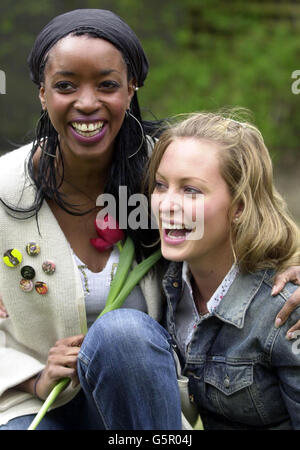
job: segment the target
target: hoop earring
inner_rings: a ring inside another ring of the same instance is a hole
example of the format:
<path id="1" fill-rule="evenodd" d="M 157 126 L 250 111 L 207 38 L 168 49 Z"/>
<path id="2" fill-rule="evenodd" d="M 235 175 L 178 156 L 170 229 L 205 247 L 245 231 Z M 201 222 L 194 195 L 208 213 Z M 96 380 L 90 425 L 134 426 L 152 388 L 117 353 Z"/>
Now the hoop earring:
<path id="1" fill-rule="evenodd" d="M 41 125 L 43 121 L 47 121 L 47 125 L 45 122 L 44 125 L 46 130 L 44 131 L 48 131 L 48 135 L 49 133 L 49 127 L 50 121 L 47 110 L 46 108 L 41 115 L 37 123 L 36 128 L 36 129 Z M 43 154 L 53 158 L 56 158 L 56 154 L 52 154 L 45 151 L 44 148 L 45 139 L 48 137 L 46 135 L 43 139 L 43 143 L 40 142 L 40 147 Z"/>
<path id="2" fill-rule="evenodd" d="M 54 155 L 49 153 L 45 151 L 44 150 L 42 147 L 42 152 L 43 154 L 53 158 L 56 159 L 56 154 Z"/>
<path id="3" fill-rule="evenodd" d="M 40 127 L 43 120 L 44 119 L 45 119 L 47 114 L 47 110 L 45 110 L 47 109 L 43 110 L 39 118 L 36 123 L 35 128 L 36 132 L 39 127 Z"/>
<path id="4" fill-rule="evenodd" d="M 130 116 L 131 117 L 137 122 L 140 128 L 142 135 L 142 139 L 139 147 L 134 153 L 129 156 L 128 155 L 128 159 L 132 158 L 134 156 L 139 152 L 143 145 L 145 141 L 145 136 L 143 128 L 139 120 L 131 113 L 129 109 L 127 109 L 126 112 L 126 117 Z"/>

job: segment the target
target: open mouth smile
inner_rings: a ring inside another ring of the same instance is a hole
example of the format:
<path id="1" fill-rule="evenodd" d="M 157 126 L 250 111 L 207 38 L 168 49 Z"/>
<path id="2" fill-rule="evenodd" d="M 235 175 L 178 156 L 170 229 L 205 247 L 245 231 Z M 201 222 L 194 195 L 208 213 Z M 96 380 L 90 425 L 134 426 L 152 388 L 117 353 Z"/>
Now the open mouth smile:
<path id="1" fill-rule="evenodd" d="M 96 144 L 103 139 L 106 133 L 107 129 L 107 122 L 102 120 L 90 122 L 78 121 L 73 121 L 69 123 L 70 129 L 73 136 L 79 143 L 89 145 Z"/>
<path id="2" fill-rule="evenodd" d="M 97 121 L 99 122 L 92 123 L 72 122 L 71 125 L 74 130 L 79 134 L 82 136 L 87 137 L 95 136 L 96 134 L 100 132 L 104 125 L 104 121 Z"/>
<path id="3" fill-rule="evenodd" d="M 162 222 L 161 226 L 163 233 L 164 240 L 169 243 L 180 243 L 186 240 L 187 236 L 193 231 L 193 229 L 183 224 L 172 224 L 164 222 Z"/>

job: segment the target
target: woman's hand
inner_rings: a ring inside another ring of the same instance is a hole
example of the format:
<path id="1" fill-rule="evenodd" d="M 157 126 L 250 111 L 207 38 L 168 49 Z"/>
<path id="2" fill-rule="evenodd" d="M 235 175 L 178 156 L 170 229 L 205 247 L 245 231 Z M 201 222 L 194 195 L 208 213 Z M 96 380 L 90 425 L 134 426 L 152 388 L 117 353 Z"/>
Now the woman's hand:
<path id="1" fill-rule="evenodd" d="M 300 286 L 300 266 L 292 266 L 284 272 L 276 276 L 274 282 L 274 286 L 272 291 L 272 295 L 277 295 L 284 287 L 287 282 L 292 282 L 295 284 Z M 285 304 L 276 317 L 275 324 L 276 327 L 283 325 L 289 316 L 294 310 L 294 309 L 300 305 L 300 288 L 298 288 L 290 297 Z M 287 338 L 292 338 L 294 332 L 300 329 L 300 319 L 287 331 Z"/>
<path id="2" fill-rule="evenodd" d="M 80 383 L 77 374 L 77 359 L 84 336 L 83 334 L 66 338 L 60 340 L 50 349 L 46 366 L 37 382 L 35 387 L 37 396 L 41 399 L 45 400 L 58 381 L 62 378 L 70 378 L 72 381 L 72 386 L 75 387 Z"/>

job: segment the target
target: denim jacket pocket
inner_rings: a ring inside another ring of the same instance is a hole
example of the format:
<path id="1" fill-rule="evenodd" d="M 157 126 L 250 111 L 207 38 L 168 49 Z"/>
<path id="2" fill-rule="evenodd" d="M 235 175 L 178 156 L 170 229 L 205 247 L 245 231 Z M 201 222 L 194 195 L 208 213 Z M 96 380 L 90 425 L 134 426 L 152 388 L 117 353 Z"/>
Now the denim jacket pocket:
<path id="1" fill-rule="evenodd" d="M 204 382 L 213 386 L 227 396 L 231 395 L 253 384 L 253 366 L 252 362 L 235 362 L 221 361 L 213 359 L 207 362 L 204 372 Z"/>

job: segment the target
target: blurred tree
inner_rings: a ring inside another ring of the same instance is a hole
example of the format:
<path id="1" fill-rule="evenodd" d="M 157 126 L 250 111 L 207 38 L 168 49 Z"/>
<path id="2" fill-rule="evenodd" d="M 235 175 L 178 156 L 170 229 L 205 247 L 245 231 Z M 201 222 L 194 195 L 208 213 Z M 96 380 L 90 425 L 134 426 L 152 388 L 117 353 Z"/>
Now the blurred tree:
<path id="1" fill-rule="evenodd" d="M 27 59 L 34 37 L 39 31 L 42 25 L 47 22 L 49 17 L 56 13 L 52 6 L 50 1 L 42 0 L 38 2 L 35 0 L 29 0 L 25 2 L 18 1 L 2 0 L 0 8 L 0 68 L 5 71 L 7 84 L 6 89 L 6 94 L 0 97 L 0 112 L 1 116 L 0 129 L 0 149 L 3 151 L 12 148 L 13 146 L 22 144 L 25 140 L 31 137 L 26 135 L 33 127 L 38 117 L 38 113 L 40 108 L 37 98 L 37 89 L 30 80 L 27 65 Z"/>
<path id="2" fill-rule="evenodd" d="M 150 71 L 144 88 L 138 92 L 147 117 L 151 115 L 150 111 L 157 117 L 165 117 L 179 113 L 204 109 L 213 110 L 229 105 L 246 107 L 253 111 L 255 121 L 262 130 L 268 145 L 273 151 L 286 150 L 296 151 L 299 147 L 300 95 L 293 94 L 291 90 L 292 81 L 291 75 L 294 70 L 299 69 L 300 42 L 298 38 L 300 18 L 300 5 L 298 0 L 269 0 L 246 2 L 235 0 L 224 2 L 220 0 L 158 0 L 134 2 L 130 0 L 87 0 L 83 2 L 78 0 L 29 0 L 25 2 L 18 0 L 2 0 L 0 7 L 0 69 L 6 72 L 8 94 L 0 96 L 0 151 L 11 149 L 13 141 L 17 146 L 33 136 L 27 133 L 33 129 L 38 118 L 40 109 L 36 87 L 29 81 L 26 59 L 35 37 L 39 31 L 53 16 L 72 9 L 88 7 L 110 9 L 117 13 L 134 29 L 141 40 L 150 61 Z"/>
<path id="3" fill-rule="evenodd" d="M 224 106 L 237 105 L 246 107 L 253 111 L 256 123 L 262 129 L 268 145 L 274 150 L 289 149 L 295 150 L 299 148 L 299 121 L 300 117 L 299 98 L 291 92 L 292 81 L 291 74 L 298 66 L 300 47 L 298 37 L 300 18 L 300 3 L 275 1 L 245 2 L 237 0 L 225 2 L 218 0 L 186 0 L 179 8 L 179 20 L 173 45 L 164 41 L 160 47 L 160 58 L 156 55 L 157 63 L 150 72 L 148 84 L 152 88 L 142 92 L 143 103 L 151 105 L 152 110 L 162 115 L 205 109 L 214 110 Z"/>

